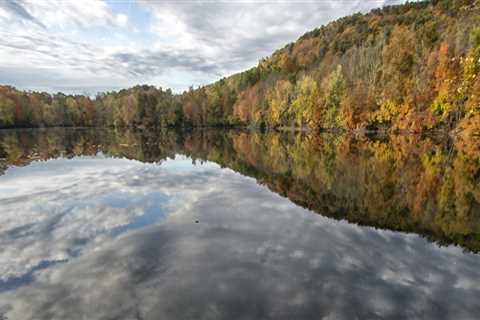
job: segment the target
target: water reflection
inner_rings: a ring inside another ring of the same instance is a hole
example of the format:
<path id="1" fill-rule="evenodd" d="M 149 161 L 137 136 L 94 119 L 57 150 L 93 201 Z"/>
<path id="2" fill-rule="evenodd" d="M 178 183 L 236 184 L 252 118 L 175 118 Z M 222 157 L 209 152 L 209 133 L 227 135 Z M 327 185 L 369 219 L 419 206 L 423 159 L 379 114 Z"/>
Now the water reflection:
<path id="1" fill-rule="evenodd" d="M 463 249 L 477 251 L 478 221 L 476 177 L 461 176 L 462 168 L 473 171 L 478 163 L 456 141 L 448 145 L 437 144 L 432 139 L 407 141 L 338 137 L 322 138 L 296 135 L 258 134 L 245 132 L 141 133 L 88 130 L 47 130 L 42 132 L 12 131 L 0 133 L 0 157 L 8 168 L 0 180 L 0 314 L 11 319 L 367 319 L 395 318 L 475 319 L 480 310 L 480 257 Z M 397 230 L 416 231 L 419 235 L 364 227 L 313 214 L 289 200 L 331 217 Z M 424 185 L 441 184 L 427 192 L 414 185 L 420 204 L 411 201 L 408 184 L 416 181 Z M 439 195 L 445 188 L 453 188 L 455 206 L 445 205 Z M 460 243 L 463 247 L 440 247 L 437 243 Z M 471 200 L 459 211 L 462 196 Z M 449 187 L 443 176 L 448 172 L 453 185 Z M 452 229 L 446 229 L 437 221 L 445 221 Z"/>
<path id="2" fill-rule="evenodd" d="M 9 166 L 23 166 L 35 161 L 59 157 L 70 158 L 77 156 L 95 156 L 100 153 L 106 156 L 136 160 L 146 163 L 159 163 L 180 154 L 202 161 L 209 160 L 253 178 L 273 191 L 287 197 L 293 202 L 323 215 L 359 224 L 420 234 L 440 244 L 457 244 L 476 253 L 480 250 L 480 151 L 480 141 L 464 140 L 460 137 L 453 140 L 449 137 L 394 136 L 388 137 L 358 137 L 346 135 L 327 135 L 313 136 L 302 134 L 257 133 L 253 132 L 208 130 L 189 132 L 136 132 L 124 131 L 51 129 L 47 130 L 0 131 L 0 170 Z M 4 193 L 10 184 L 4 184 Z"/>

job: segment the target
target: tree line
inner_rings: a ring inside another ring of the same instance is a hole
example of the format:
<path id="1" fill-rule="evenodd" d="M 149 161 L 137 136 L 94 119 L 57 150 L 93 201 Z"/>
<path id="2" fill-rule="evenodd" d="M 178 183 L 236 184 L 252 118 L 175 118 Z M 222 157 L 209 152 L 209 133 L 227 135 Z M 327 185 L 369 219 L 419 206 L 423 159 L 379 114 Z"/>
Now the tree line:
<path id="1" fill-rule="evenodd" d="M 302 128 L 320 129 L 343 128 L 352 130 L 371 129 L 385 129 L 414 132 L 436 129 L 460 130 L 478 133 L 480 126 L 480 3 L 475 0 L 432 0 L 376 9 L 367 14 L 357 14 L 340 19 L 310 32 L 264 59 L 255 67 L 200 88 L 192 88 L 180 94 L 151 86 L 138 86 L 124 90 L 99 94 L 96 98 L 20 91 L 8 86 L 0 87 L 0 127 L 91 126 L 199 127 L 204 126 L 257 126 L 273 128 Z"/>

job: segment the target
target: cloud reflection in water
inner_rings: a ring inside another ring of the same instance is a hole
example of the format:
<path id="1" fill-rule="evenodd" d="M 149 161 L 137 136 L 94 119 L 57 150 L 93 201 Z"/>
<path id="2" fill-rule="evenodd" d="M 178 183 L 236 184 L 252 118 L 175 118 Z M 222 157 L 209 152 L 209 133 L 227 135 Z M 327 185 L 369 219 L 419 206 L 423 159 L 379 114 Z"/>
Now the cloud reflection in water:
<path id="1" fill-rule="evenodd" d="M 336 221 L 315 215 L 257 184 L 255 180 L 208 162 L 195 167 L 184 156 L 159 164 L 148 164 L 122 159 L 100 157 L 85 157 L 37 162 L 27 167 L 10 169 L 0 180 L 0 272 L 3 283 L 31 274 L 31 280 L 0 292 L 0 310 L 10 319 L 309 319 L 399 318 L 472 319 L 480 312 L 479 299 L 480 260 L 478 255 L 467 253 L 456 247 L 440 248 L 416 235 L 377 230 Z M 44 261 L 62 261 L 35 270 Z"/>

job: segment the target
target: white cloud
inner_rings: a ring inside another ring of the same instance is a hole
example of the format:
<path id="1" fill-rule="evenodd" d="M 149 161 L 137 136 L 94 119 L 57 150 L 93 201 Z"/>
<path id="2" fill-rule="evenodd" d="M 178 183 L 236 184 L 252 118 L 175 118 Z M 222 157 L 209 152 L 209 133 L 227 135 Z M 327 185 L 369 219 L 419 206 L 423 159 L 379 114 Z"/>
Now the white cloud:
<path id="1" fill-rule="evenodd" d="M 128 16 L 124 14 L 118 14 L 116 17 L 116 22 L 118 25 L 123 27 L 127 25 L 128 21 Z"/>
<path id="2" fill-rule="evenodd" d="M 113 15 L 106 2 L 99 0 L 65 1 L 49 0 L 41 1 L 29 1 L 21 2 L 29 13 L 49 29 L 57 27 L 64 30 L 75 28 L 87 29 L 99 26 L 124 26 L 126 22 L 126 15 Z"/>

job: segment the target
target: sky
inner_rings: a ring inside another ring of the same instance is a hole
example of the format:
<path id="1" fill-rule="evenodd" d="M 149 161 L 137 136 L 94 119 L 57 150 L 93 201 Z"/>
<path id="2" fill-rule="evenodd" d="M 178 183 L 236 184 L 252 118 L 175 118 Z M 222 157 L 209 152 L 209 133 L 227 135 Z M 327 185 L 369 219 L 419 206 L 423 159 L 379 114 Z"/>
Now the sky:
<path id="1" fill-rule="evenodd" d="M 0 84 L 13 85 L 20 89 L 93 95 L 98 92 L 116 90 L 139 84 L 150 84 L 180 92 L 191 86 L 197 87 L 256 65 L 259 60 L 296 39 L 306 32 L 343 16 L 358 12 L 367 12 L 374 8 L 400 3 L 405 0 L 332 0 L 300 1 L 270 0 L 264 1 L 242 0 L 223 1 L 207 0 L 167 0 L 0 0 Z"/>

